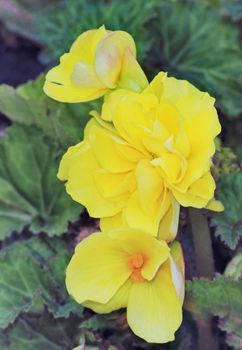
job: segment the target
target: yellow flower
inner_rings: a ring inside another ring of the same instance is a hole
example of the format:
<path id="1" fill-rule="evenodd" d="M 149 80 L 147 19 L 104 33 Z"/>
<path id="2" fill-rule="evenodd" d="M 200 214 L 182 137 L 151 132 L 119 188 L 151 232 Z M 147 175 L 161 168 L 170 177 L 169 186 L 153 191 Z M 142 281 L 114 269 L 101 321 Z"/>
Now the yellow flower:
<path id="1" fill-rule="evenodd" d="M 66 272 L 66 283 L 67 289 L 77 302 L 99 313 L 107 313 L 127 306 L 127 321 L 134 333 L 148 342 L 163 343 L 174 340 L 174 334 L 181 324 L 182 318 L 182 307 L 184 295 L 184 271 L 182 250 L 178 242 L 174 242 L 169 249 L 167 242 L 157 240 L 149 234 L 134 230 L 128 229 L 108 232 L 96 232 L 78 244 Z"/>
<path id="2" fill-rule="evenodd" d="M 208 206 L 212 209 L 219 208 L 213 200 L 215 184 L 210 172 L 211 158 L 215 151 L 214 138 L 220 131 L 220 126 L 214 104 L 214 99 L 206 93 L 200 91 L 188 82 L 167 77 L 165 73 L 160 73 L 141 94 L 120 90 L 115 91 L 107 96 L 102 113 L 102 119 L 94 112 L 94 118 L 87 125 L 83 142 L 69 149 L 61 161 L 58 176 L 61 180 L 67 180 L 66 189 L 73 199 L 85 206 L 91 216 L 101 218 L 101 228 L 105 230 L 117 227 L 130 227 L 148 232 L 168 241 L 173 240 L 177 232 L 179 212 L 179 205 L 200 208 Z"/>
<path id="3" fill-rule="evenodd" d="M 129 34 L 123 31 L 107 31 L 103 25 L 100 29 L 86 31 L 78 37 L 71 47 L 69 53 L 65 53 L 60 59 L 60 64 L 49 71 L 46 76 L 46 81 L 44 86 L 44 90 L 47 95 L 61 102 L 80 102 L 92 100 L 101 97 L 111 89 L 119 88 L 130 89 L 136 91 L 140 91 L 148 85 L 148 83 L 144 73 L 136 60 L 136 49 L 134 40 Z"/>

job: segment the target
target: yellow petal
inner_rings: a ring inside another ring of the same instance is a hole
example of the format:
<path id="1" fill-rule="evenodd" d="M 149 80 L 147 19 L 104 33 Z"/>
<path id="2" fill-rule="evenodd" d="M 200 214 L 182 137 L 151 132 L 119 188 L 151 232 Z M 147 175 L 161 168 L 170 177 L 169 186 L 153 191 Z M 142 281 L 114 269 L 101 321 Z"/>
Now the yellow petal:
<path id="1" fill-rule="evenodd" d="M 121 308 L 127 307 L 130 290 L 131 287 L 133 283 L 130 279 L 124 283 L 108 302 L 103 304 L 91 301 L 87 301 L 83 303 L 84 306 L 89 308 L 98 313 L 108 313 L 112 312 Z"/>
<path id="2" fill-rule="evenodd" d="M 137 92 L 141 92 L 148 85 L 148 81 L 142 69 L 136 59 L 135 56 L 129 48 L 127 48 L 124 53 L 121 70 L 120 75 L 120 77 L 118 81 L 118 87 L 122 89 L 125 89 Z"/>
<path id="3" fill-rule="evenodd" d="M 116 87 L 121 71 L 124 52 L 125 52 L 127 47 L 135 56 L 136 50 L 135 43 L 131 35 L 126 32 L 122 31 L 113 31 L 115 32 L 110 32 L 105 36 L 102 39 L 97 46 L 95 54 L 95 69 L 100 79 L 104 85 L 112 89 Z"/>
<path id="4" fill-rule="evenodd" d="M 89 133 L 89 138 L 92 149 L 95 156 L 98 162 L 102 168 L 111 172 L 117 173 L 126 172 L 134 169 L 135 163 L 128 160 L 122 155 L 125 153 L 132 153 L 133 151 L 131 147 L 123 140 L 110 132 L 101 127 L 97 125 L 93 125 Z"/>
<path id="5" fill-rule="evenodd" d="M 73 162 L 78 161 L 79 155 L 86 151 L 86 146 L 85 142 L 81 142 L 77 144 L 77 145 L 69 147 L 67 151 L 63 156 L 60 163 L 57 176 L 59 179 L 63 181 L 68 180 L 70 167 Z"/>
<path id="6" fill-rule="evenodd" d="M 214 99 L 206 93 L 199 90 L 189 82 L 166 77 L 163 81 L 163 99 L 168 100 L 175 105 L 182 118 L 187 137 L 188 137 L 190 148 L 190 153 L 187 170 L 185 175 L 179 186 L 181 190 L 187 189 L 194 181 L 199 179 L 205 171 L 208 171 L 210 166 L 210 157 L 215 153 L 214 140 L 215 136 L 221 131 L 221 127 L 218 118 L 216 110 L 214 106 Z"/>
<path id="7" fill-rule="evenodd" d="M 138 253 L 142 255 L 145 261 L 145 263 L 141 270 L 142 277 L 148 280 L 152 280 L 162 263 L 168 259 L 170 250 L 166 242 L 157 240 L 149 234 L 142 231 L 130 229 L 118 229 L 111 232 L 108 234 L 115 240 L 119 241 L 119 245 L 130 257 L 134 254 Z"/>
<path id="8" fill-rule="evenodd" d="M 150 130 L 152 126 L 152 120 L 146 114 L 141 103 L 138 101 L 126 100 L 117 106 L 115 115 L 113 119 L 114 126 L 123 139 L 125 139 L 128 143 L 141 152 L 148 155 L 149 154 L 144 146 L 143 139 L 150 135 L 151 131 Z"/>
<path id="9" fill-rule="evenodd" d="M 170 263 L 172 280 L 176 290 L 178 296 L 181 301 L 182 302 L 183 302 L 185 293 L 185 282 L 184 261 L 182 249 L 182 248 L 179 242 L 176 241 L 172 243 L 170 247 L 171 249 Z"/>
<path id="10" fill-rule="evenodd" d="M 93 62 L 94 64 L 95 51 L 99 41 L 105 36 L 106 32 L 104 27 L 100 27 L 99 29 L 87 31 L 78 37 L 71 47 L 70 52 L 63 55 L 60 59 L 60 64 L 49 71 L 46 76 L 46 81 L 44 86 L 44 90 L 47 95 L 61 102 L 84 102 L 98 98 L 104 95 L 108 89 L 99 79 L 94 69 Z"/>
<path id="11" fill-rule="evenodd" d="M 74 87 L 82 89 L 86 89 L 103 90 L 105 89 L 105 87 L 100 81 L 93 67 L 93 65 L 88 64 L 82 61 L 78 61 L 74 66 L 71 75 L 71 81 Z"/>
<path id="12" fill-rule="evenodd" d="M 106 36 L 108 33 L 105 29 L 105 28 L 106 27 L 102 26 L 97 29 L 89 30 L 81 34 L 74 42 L 71 47 L 70 52 L 74 55 L 79 57 L 79 59 L 87 63 L 94 63 L 96 49 L 98 44 L 102 38 Z"/>
<path id="13" fill-rule="evenodd" d="M 184 265 L 184 260 L 182 248 L 181 244 L 177 241 L 174 241 L 170 246 L 170 253 L 174 261 L 175 262 L 182 273 L 184 275 L 185 266 Z"/>
<path id="14" fill-rule="evenodd" d="M 224 211 L 224 207 L 222 202 L 214 199 L 213 197 L 212 201 L 211 199 L 205 208 L 216 212 L 220 212 Z"/>
<path id="15" fill-rule="evenodd" d="M 141 204 L 139 197 L 139 191 L 135 191 L 130 197 L 124 210 L 125 219 L 127 222 L 128 226 L 134 228 L 142 230 L 156 236 L 158 232 L 162 202 L 161 200 L 154 203 L 147 208 L 147 210 L 144 210 Z"/>
<path id="16" fill-rule="evenodd" d="M 82 87 L 74 84 L 72 80 L 72 76 L 75 66 L 78 62 L 78 58 L 70 54 L 64 54 L 60 59 L 60 64 L 49 71 L 46 76 L 46 80 L 44 86 L 44 91 L 48 96 L 61 102 L 82 102 L 87 101 L 98 98 L 104 95 L 107 90 L 107 88 L 99 83 L 96 88 L 86 86 Z M 93 81 L 93 74 L 91 78 Z"/>
<path id="17" fill-rule="evenodd" d="M 210 172 L 206 172 L 201 178 L 196 181 L 189 187 L 188 191 L 184 193 L 180 192 L 177 190 L 173 190 L 173 193 L 177 201 L 183 206 L 188 207 L 186 206 L 191 206 L 197 208 L 201 208 L 206 207 L 209 201 L 213 198 L 216 185 L 214 180 Z"/>
<path id="18" fill-rule="evenodd" d="M 131 272 L 126 263 L 126 253 L 120 248 L 117 240 L 110 239 L 108 235 L 99 232 L 93 234 L 78 244 L 74 254 L 66 270 L 66 286 L 70 295 L 72 295 L 77 302 L 82 303 L 89 300 L 101 303 L 105 303 L 109 301 L 130 276 Z"/>
<path id="19" fill-rule="evenodd" d="M 119 213 L 125 203 L 108 201 L 100 194 L 95 183 L 95 172 L 100 168 L 93 154 L 88 142 L 84 142 L 74 147 L 70 147 L 67 152 L 63 157 L 59 167 L 58 177 L 63 180 L 67 180 L 66 187 L 67 193 L 70 194 L 73 199 L 86 207 L 90 215 L 94 217 L 112 216 Z"/>
<path id="20" fill-rule="evenodd" d="M 163 152 L 160 156 L 159 158 L 155 158 L 152 162 L 152 164 L 160 168 L 166 181 L 170 183 L 176 183 L 180 176 L 182 171 L 182 161 L 177 155 L 173 153 Z"/>
<path id="21" fill-rule="evenodd" d="M 100 219 L 100 227 L 101 231 L 107 232 L 118 228 L 120 229 L 129 227 L 128 226 L 126 222 L 125 223 L 123 212 L 119 212 L 119 213 L 113 216 Z"/>
<path id="22" fill-rule="evenodd" d="M 114 116 L 116 112 L 117 105 L 122 104 L 126 99 L 130 97 L 130 95 L 137 95 L 134 92 L 122 89 L 118 89 L 106 94 L 104 98 L 104 102 L 102 106 L 102 111 L 101 115 L 102 119 L 108 121 L 112 121 Z"/>
<path id="23" fill-rule="evenodd" d="M 167 77 L 167 73 L 163 72 L 159 72 L 153 79 L 149 85 L 144 89 L 143 94 L 144 94 L 148 93 L 156 95 L 159 101 L 160 101 L 163 94 L 163 90 L 164 90 L 163 86 L 163 82 L 166 78 Z"/>
<path id="24" fill-rule="evenodd" d="M 174 334 L 181 324 L 182 318 L 182 303 L 177 296 L 175 288 L 172 281 L 169 262 L 165 262 L 161 267 L 159 271 L 153 280 L 149 282 L 144 282 L 136 283 L 132 286 L 128 303 L 127 312 L 127 317 L 128 323 L 134 333 L 148 342 L 153 343 L 165 343 L 174 340 Z"/>
<path id="25" fill-rule="evenodd" d="M 172 195 L 171 202 L 171 204 L 168 209 L 164 216 L 161 219 L 159 226 L 158 237 L 156 237 L 160 240 L 165 240 L 166 242 L 170 242 L 174 240 L 177 234 L 179 221 L 180 205 Z"/>
<path id="26" fill-rule="evenodd" d="M 113 200 L 120 200 L 120 197 L 122 197 L 126 200 L 135 187 L 135 178 L 133 172 L 125 173 L 111 173 L 101 169 L 94 174 L 95 180 L 96 185 L 101 194 L 105 198 L 113 198 Z"/>
<path id="27" fill-rule="evenodd" d="M 125 221 L 127 222 L 128 226 L 134 228 L 142 230 L 156 236 L 158 235 L 160 222 L 167 212 L 167 211 L 171 204 L 172 197 L 171 192 L 165 188 L 161 196 L 158 200 L 151 203 L 144 208 L 141 204 L 139 192 L 137 191 L 133 193 L 127 203 L 126 207 L 123 208 Z"/>
<path id="28" fill-rule="evenodd" d="M 164 189 L 163 184 L 163 180 L 158 172 L 154 166 L 152 166 L 151 162 L 147 160 L 141 160 L 138 164 L 135 171 L 136 178 L 137 184 L 137 188 L 139 195 L 139 199 L 144 211 L 151 206 L 152 207 L 156 201 L 159 201 Z"/>

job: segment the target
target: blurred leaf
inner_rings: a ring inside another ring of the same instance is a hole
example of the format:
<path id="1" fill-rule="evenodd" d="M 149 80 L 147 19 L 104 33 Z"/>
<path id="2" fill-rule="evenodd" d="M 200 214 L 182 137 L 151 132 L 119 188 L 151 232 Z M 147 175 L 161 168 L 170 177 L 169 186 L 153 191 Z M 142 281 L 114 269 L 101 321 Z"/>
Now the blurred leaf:
<path id="1" fill-rule="evenodd" d="M 238 116 L 242 111 L 242 101 L 241 97 L 242 83 L 242 50 L 239 37 L 239 32 L 236 28 L 222 20 L 218 13 L 197 2 L 191 5 L 162 1 L 159 10 L 157 10 L 157 18 L 151 22 L 150 33 L 154 33 L 156 40 L 153 48 L 148 56 L 147 64 L 151 73 L 154 74 L 154 70 L 165 70 L 175 77 L 188 80 L 202 90 L 207 91 L 216 98 L 217 106 L 230 116 Z"/>
<path id="2" fill-rule="evenodd" d="M 2 333 L 0 339 L 0 345 L 3 350 L 66 350 L 66 348 L 61 347 L 46 337 L 42 333 L 41 335 L 41 330 L 37 331 L 32 328 L 30 324 L 22 320 L 18 322 L 18 323 L 11 327 L 7 334 Z"/>
<path id="3" fill-rule="evenodd" d="M 141 9 L 141 4 L 139 0 L 122 1 L 116 0 L 108 1 L 102 0 L 98 1 L 88 0 L 72 0 L 70 4 L 67 0 L 61 5 L 57 6 L 53 6 L 51 10 L 44 11 L 37 19 L 37 24 L 39 36 L 47 49 L 45 53 L 42 57 L 46 61 L 57 58 L 70 48 L 73 41 L 83 32 L 93 28 L 97 28 L 104 24 L 108 30 L 124 30 L 129 32 L 134 37 L 137 47 L 138 57 L 143 58 L 151 43 L 147 35 L 148 32 L 145 26 L 147 22 L 151 17 L 152 13 L 152 7 L 149 1 L 142 3 L 142 12 Z"/>
<path id="4" fill-rule="evenodd" d="M 237 282 L 229 280 L 222 276 L 217 276 L 213 281 L 204 279 L 189 281 L 186 284 L 186 288 L 188 295 L 192 298 L 194 305 L 199 307 L 200 310 L 219 317 L 219 327 L 223 330 L 227 332 L 227 342 L 237 350 L 241 350 L 242 338 L 242 317 L 241 319 L 242 311 L 242 280 Z"/>
<path id="5" fill-rule="evenodd" d="M 37 41 L 37 35 L 34 18 L 32 14 L 21 6 L 19 6 L 12 0 L 0 0 L 0 21 L 3 22 L 6 27 L 11 31 L 18 33 L 18 34 L 34 41 Z"/>
<path id="6" fill-rule="evenodd" d="M 242 118 L 238 118 L 238 119 L 231 121 L 228 122 L 227 125 L 224 125 L 226 132 L 226 138 L 225 140 L 227 145 L 232 148 L 232 149 L 239 159 L 242 161 L 242 145 L 241 141 L 242 137 Z"/>
<path id="7" fill-rule="evenodd" d="M 77 104 L 75 107 L 75 113 L 73 108 L 66 104 L 57 102 L 47 97 L 43 92 L 44 76 L 42 75 L 36 80 L 23 85 L 16 89 L 6 85 L 0 85 L 0 112 L 6 115 L 11 120 L 27 126 L 36 126 L 46 135 L 50 137 L 56 145 L 59 152 L 66 150 L 68 146 L 72 145 L 78 142 L 82 139 L 83 129 L 89 117 L 89 113 L 92 108 L 89 104 Z"/>
<path id="8" fill-rule="evenodd" d="M 22 127 L 16 124 L 9 128 L 7 134 L 0 142 L 0 156 L 1 160 L 0 169 L 0 239 L 4 239 L 7 236 L 14 230 L 21 231 L 23 227 L 29 226 L 33 233 L 46 232 L 49 236 L 61 234 L 67 231 L 68 221 L 75 221 L 78 217 L 81 211 L 82 207 L 73 201 L 66 193 L 64 186 L 56 177 L 59 162 L 54 157 L 53 147 L 51 145 L 41 132 L 36 129 L 29 127 Z"/>
<path id="9" fill-rule="evenodd" d="M 216 213 L 213 219 L 213 223 L 216 227 L 216 234 L 220 237 L 222 241 L 232 249 L 236 247 L 238 241 L 242 234 L 242 196 L 240 195 L 242 191 L 242 172 L 238 172 L 227 176 L 223 178 L 218 182 L 217 191 L 217 198 L 223 203 L 225 208 L 224 212 Z"/>
<path id="10" fill-rule="evenodd" d="M 24 8 L 29 11 L 36 13 L 36 11 L 39 11 L 46 7 L 51 6 L 49 5 L 54 4 L 59 2 L 62 0 L 34 0 L 36 1 L 30 0 L 13 0 L 18 6 Z"/>
<path id="11" fill-rule="evenodd" d="M 72 311 L 77 314 L 81 314 L 81 307 L 69 298 L 65 287 L 64 276 L 69 257 L 65 244 L 61 240 L 55 239 L 42 241 L 34 237 L 33 239 L 23 242 L 16 243 L 0 251 L 0 268 L 1 272 L 0 279 L 0 328 L 5 328 L 14 321 L 18 317 L 20 313 L 27 312 L 31 310 L 36 312 L 35 307 L 38 302 L 37 308 L 38 312 L 43 312 L 44 308 L 43 304 L 39 304 L 39 299 L 45 304 L 50 312 L 56 317 L 68 317 Z"/>
<path id="12" fill-rule="evenodd" d="M 236 22 L 242 19 L 242 1 L 240 0 L 234 0 L 226 1 L 228 0 L 223 0 L 223 7 L 224 5 L 223 11 L 225 15 L 229 16 L 232 20 L 232 21 Z"/>

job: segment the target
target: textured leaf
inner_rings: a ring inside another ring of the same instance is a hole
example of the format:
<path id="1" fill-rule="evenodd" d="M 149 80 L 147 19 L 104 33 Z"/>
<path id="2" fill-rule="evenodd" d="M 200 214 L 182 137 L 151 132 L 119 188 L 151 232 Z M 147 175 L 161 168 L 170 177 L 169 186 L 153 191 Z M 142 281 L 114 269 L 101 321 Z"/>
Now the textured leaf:
<path id="1" fill-rule="evenodd" d="M 242 101 L 241 97 L 242 81 L 242 50 L 239 38 L 239 31 L 227 22 L 223 21 L 217 12 L 207 8 L 200 2 L 191 5 L 175 3 L 167 1 L 162 1 L 159 10 L 157 10 L 157 18 L 151 22 L 150 30 L 156 39 L 149 55 L 149 61 L 147 61 L 150 70 L 154 75 L 154 67 L 158 70 L 165 70 L 176 77 L 189 80 L 199 88 L 210 93 L 212 96 L 216 97 L 217 105 L 230 116 L 238 116 L 242 111 Z"/>
<path id="2" fill-rule="evenodd" d="M 227 332 L 227 342 L 231 345 L 233 345 L 236 350 L 240 350 L 242 342 L 242 280 L 237 282 L 229 280 L 222 276 L 217 276 L 213 281 L 204 279 L 189 281 L 186 284 L 186 290 L 192 298 L 193 302 L 197 306 L 203 311 L 216 316 L 220 316 L 219 325 L 221 329 Z"/>
<path id="3" fill-rule="evenodd" d="M 45 311 L 42 315 L 27 314 L 21 315 L 17 321 L 6 329 L 0 332 L 0 346 L 1 350 L 71 350 L 77 343 L 76 339 L 79 335 L 78 326 L 80 320 L 73 315 L 72 315 L 67 319 L 53 319 L 49 313 Z"/>
<path id="4" fill-rule="evenodd" d="M 221 179 L 218 184 L 217 192 L 217 196 L 219 200 L 221 200 L 225 208 L 224 212 L 219 213 L 214 216 L 213 222 L 216 226 L 216 233 L 222 240 L 226 244 L 233 250 L 236 246 L 238 241 L 242 234 L 242 196 L 240 195 L 242 191 L 242 172 L 238 172 L 227 176 Z"/>
<path id="5" fill-rule="evenodd" d="M 66 194 L 64 186 L 56 177 L 59 160 L 54 158 L 53 148 L 49 142 L 39 130 L 29 127 L 22 127 L 18 125 L 14 125 L 8 129 L 8 134 L 0 141 L 0 156 L 1 160 L 0 167 L 0 239 L 4 238 L 10 234 L 12 230 L 20 231 L 23 227 L 28 225 L 32 231 L 36 233 L 44 231 L 51 235 L 61 234 L 67 231 L 68 220 L 73 221 L 77 219 L 82 207 L 77 204 Z"/>
<path id="6" fill-rule="evenodd" d="M 56 145 L 59 152 L 65 151 L 67 147 L 80 141 L 83 134 L 83 128 L 89 118 L 89 113 L 92 107 L 90 104 L 78 104 L 75 108 L 75 114 L 73 108 L 66 104 L 59 103 L 47 97 L 43 91 L 44 76 L 40 76 L 36 81 L 32 81 L 19 87 L 16 90 L 8 85 L 0 85 L 0 112 L 4 114 L 13 121 L 25 125 L 38 127 L 43 133 L 45 135 L 49 136 Z"/>
<path id="7" fill-rule="evenodd" d="M 33 239 L 23 242 L 16 243 L 0 251 L 0 268 L 1 272 L 0 279 L 0 328 L 5 328 L 10 324 L 15 321 L 19 314 L 24 312 L 33 311 L 43 312 L 43 302 L 55 317 L 67 317 L 73 312 L 80 315 L 81 307 L 69 298 L 65 286 L 64 278 L 65 271 L 69 258 L 65 245 L 62 241 L 55 239 L 42 241 L 34 237 Z"/>
<path id="8" fill-rule="evenodd" d="M 225 270 L 224 275 L 236 281 L 239 281 L 242 277 L 242 251 L 238 252 L 227 265 Z"/>
<path id="9" fill-rule="evenodd" d="M 49 339 L 42 334 L 41 335 L 41 330 L 37 331 L 32 328 L 31 325 L 24 321 L 20 321 L 12 327 L 7 334 L 1 334 L 0 341 L 0 345 L 2 350 L 66 350 L 66 348 L 60 346 Z"/>

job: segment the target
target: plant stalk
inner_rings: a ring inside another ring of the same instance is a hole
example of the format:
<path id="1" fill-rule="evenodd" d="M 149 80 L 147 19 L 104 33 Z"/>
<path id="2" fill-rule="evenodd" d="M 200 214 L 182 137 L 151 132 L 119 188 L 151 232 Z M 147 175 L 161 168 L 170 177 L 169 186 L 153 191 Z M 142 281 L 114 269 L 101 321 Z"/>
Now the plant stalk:
<path id="1" fill-rule="evenodd" d="M 215 275 L 215 271 L 211 238 L 207 218 L 204 212 L 201 210 L 193 208 L 188 208 L 189 214 L 192 231 L 195 254 L 196 263 L 197 277 L 202 277 L 212 279 Z M 199 332 L 198 347 L 199 350 L 219 350 L 218 338 L 214 334 L 212 328 L 212 317 L 209 315 L 204 313 L 200 314 L 194 314 L 193 315 L 197 322 L 198 332 Z"/>

